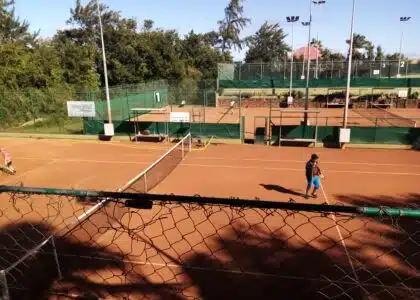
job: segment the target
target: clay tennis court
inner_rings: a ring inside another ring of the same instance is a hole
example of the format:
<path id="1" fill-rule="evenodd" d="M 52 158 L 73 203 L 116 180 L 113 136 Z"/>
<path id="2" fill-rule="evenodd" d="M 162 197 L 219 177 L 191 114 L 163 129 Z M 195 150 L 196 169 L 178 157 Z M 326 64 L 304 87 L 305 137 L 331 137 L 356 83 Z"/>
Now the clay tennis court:
<path id="1" fill-rule="evenodd" d="M 78 283 L 64 277 L 58 288 L 76 293 L 90 290 L 112 299 L 173 298 L 182 299 L 199 297 L 209 299 L 226 297 L 257 298 L 264 292 L 267 298 L 275 298 L 279 295 L 302 297 L 315 295 L 340 296 L 344 291 L 355 298 L 368 292 L 380 298 L 390 292 L 394 295 L 407 295 L 407 291 L 393 286 L 401 281 L 413 290 L 420 288 L 415 280 L 420 274 L 410 258 L 420 249 L 406 243 L 407 236 L 389 224 L 361 218 L 277 210 L 245 209 L 239 210 L 226 207 L 195 206 L 165 203 L 157 204 L 151 209 L 142 210 L 126 208 L 113 202 L 108 208 L 99 211 L 90 222 L 96 230 L 94 237 L 83 230 L 76 230 L 70 237 L 99 248 L 93 252 L 84 250 L 84 257 L 65 249 L 60 255 L 64 266 L 70 266 L 66 276 L 82 276 L 84 280 Z M 418 188 L 420 173 L 420 155 L 411 151 L 317 149 L 326 178 L 318 199 L 305 200 L 302 196 L 305 188 L 304 164 L 314 150 L 306 148 L 283 148 L 243 145 L 211 145 L 207 150 L 192 152 L 169 176 L 153 189 L 153 193 L 226 197 L 255 198 L 286 202 L 292 199 L 297 202 L 357 205 L 418 207 L 420 203 Z M 20 177 L 3 177 L 3 184 L 18 184 L 22 180 L 25 185 L 52 187 L 114 190 L 128 181 L 160 156 L 169 147 L 156 144 L 139 144 L 38 140 L 3 140 L 3 144 L 11 150 Z M 94 266 L 74 270 L 74 265 Z M 112 215 L 115 219 L 103 218 L 100 214 Z M 74 213 L 74 207 L 69 206 L 70 213 Z"/>

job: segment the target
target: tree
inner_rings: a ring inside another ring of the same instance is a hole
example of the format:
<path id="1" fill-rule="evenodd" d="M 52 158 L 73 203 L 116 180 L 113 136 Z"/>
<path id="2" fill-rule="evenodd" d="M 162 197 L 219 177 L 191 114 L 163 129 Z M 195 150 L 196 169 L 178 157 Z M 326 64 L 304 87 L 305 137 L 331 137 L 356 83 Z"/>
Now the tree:
<path id="1" fill-rule="evenodd" d="M 29 33 L 29 23 L 26 21 L 21 22 L 20 19 L 15 16 L 15 11 L 14 7 L 15 3 L 15 0 L 0 0 L 0 44 L 3 44 L 13 42 L 21 42 L 27 45 L 34 46 L 36 38 L 38 37 L 39 32 L 33 33 Z"/>
<path id="2" fill-rule="evenodd" d="M 387 54 L 386 56 L 386 60 L 391 61 L 398 61 L 400 58 L 400 53 L 395 53 L 391 54 Z M 404 55 L 401 55 L 401 59 L 404 59 L 405 58 Z"/>
<path id="3" fill-rule="evenodd" d="M 247 43 L 249 48 L 246 54 L 245 62 L 264 62 L 283 61 L 287 55 L 287 51 L 291 50 L 285 42 L 286 35 L 283 30 L 278 23 L 274 24 L 270 24 L 266 21 L 257 32 L 253 35 L 247 38 Z"/>
<path id="4" fill-rule="evenodd" d="M 225 9 L 225 16 L 223 20 L 218 21 L 219 28 L 219 32 L 221 39 L 221 49 L 222 53 L 229 49 L 233 47 L 242 50 L 244 42 L 240 37 L 241 32 L 251 21 L 250 19 L 243 16 L 243 6 L 242 4 L 244 0 L 230 0 L 229 5 Z"/>
<path id="5" fill-rule="evenodd" d="M 149 32 L 153 29 L 154 23 L 154 21 L 150 19 L 147 19 L 143 21 L 143 32 Z"/>
<path id="6" fill-rule="evenodd" d="M 383 50 L 381 46 L 377 46 L 376 50 L 376 54 L 375 59 L 377 61 L 382 61 L 384 58 L 384 54 Z"/>
<path id="7" fill-rule="evenodd" d="M 374 56 L 374 46 L 365 36 L 358 33 L 354 33 L 353 40 L 353 53 L 352 58 L 355 60 L 365 60 L 363 59 L 373 60 Z M 350 40 L 346 40 L 347 44 L 350 44 Z M 349 53 L 348 52 L 347 57 L 349 57 Z"/>

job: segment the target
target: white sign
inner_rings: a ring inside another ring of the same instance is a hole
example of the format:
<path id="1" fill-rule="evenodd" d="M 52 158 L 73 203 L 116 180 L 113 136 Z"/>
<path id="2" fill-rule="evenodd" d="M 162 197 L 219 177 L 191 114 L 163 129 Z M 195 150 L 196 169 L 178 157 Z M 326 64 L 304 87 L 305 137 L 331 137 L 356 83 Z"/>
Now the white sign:
<path id="1" fill-rule="evenodd" d="M 170 122 L 183 123 L 189 123 L 190 121 L 190 113 L 188 112 L 171 112 L 170 115 Z"/>
<path id="2" fill-rule="evenodd" d="M 351 132 L 349 128 L 340 128 L 339 142 L 342 143 L 349 143 L 350 141 L 350 134 Z"/>
<path id="3" fill-rule="evenodd" d="M 114 136 L 114 127 L 112 123 L 105 123 L 104 126 L 104 132 L 106 136 Z"/>
<path id="4" fill-rule="evenodd" d="M 92 101 L 68 101 L 67 104 L 68 116 L 71 117 L 95 117 L 96 113 L 95 108 L 95 103 Z"/>
<path id="5" fill-rule="evenodd" d="M 398 93 L 398 97 L 401 98 L 407 98 L 408 96 L 408 90 L 399 90 Z"/>
<path id="6" fill-rule="evenodd" d="M 373 70 L 373 75 L 380 75 L 380 70 Z"/>

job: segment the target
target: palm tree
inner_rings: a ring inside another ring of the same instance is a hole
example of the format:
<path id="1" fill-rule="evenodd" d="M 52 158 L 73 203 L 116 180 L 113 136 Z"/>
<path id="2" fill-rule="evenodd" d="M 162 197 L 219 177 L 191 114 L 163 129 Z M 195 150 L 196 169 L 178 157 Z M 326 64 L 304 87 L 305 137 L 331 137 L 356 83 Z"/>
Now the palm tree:
<path id="1" fill-rule="evenodd" d="M 219 28 L 219 32 L 222 40 L 221 44 L 221 48 L 222 54 L 228 49 L 234 47 L 241 50 L 245 42 L 245 41 L 240 38 L 240 33 L 251 21 L 250 19 L 243 16 L 243 7 L 242 2 L 245 0 L 230 0 L 229 5 L 225 9 L 225 16 L 223 20 L 218 21 Z"/>

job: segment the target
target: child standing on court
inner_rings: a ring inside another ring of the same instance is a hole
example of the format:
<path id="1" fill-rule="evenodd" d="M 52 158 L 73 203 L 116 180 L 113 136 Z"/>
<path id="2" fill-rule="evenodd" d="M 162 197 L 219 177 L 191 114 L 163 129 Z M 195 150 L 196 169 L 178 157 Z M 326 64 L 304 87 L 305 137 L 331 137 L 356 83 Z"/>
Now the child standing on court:
<path id="1" fill-rule="evenodd" d="M 14 173 L 15 175 L 16 171 L 12 166 L 12 158 L 10 154 L 5 148 L 1 148 L 0 151 L 4 159 L 4 167 L 8 169 L 13 175 Z"/>
<path id="2" fill-rule="evenodd" d="M 318 155 L 314 154 L 313 153 L 310 159 L 306 164 L 306 176 L 308 184 L 307 187 L 306 191 L 305 198 L 309 198 L 309 192 L 312 186 L 314 186 L 312 194 L 312 197 L 316 198 L 318 197 L 316 193 L 317 191 L 320 187 L 320 177 L 322 177 L 322 173 L 318 165 L 318 161 L 319 159 Z"/>

